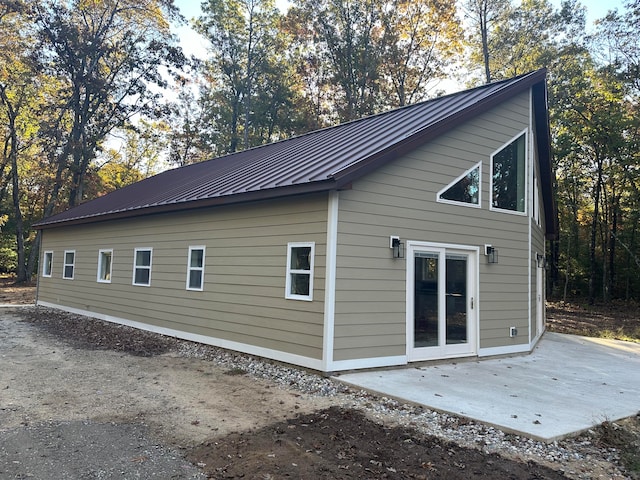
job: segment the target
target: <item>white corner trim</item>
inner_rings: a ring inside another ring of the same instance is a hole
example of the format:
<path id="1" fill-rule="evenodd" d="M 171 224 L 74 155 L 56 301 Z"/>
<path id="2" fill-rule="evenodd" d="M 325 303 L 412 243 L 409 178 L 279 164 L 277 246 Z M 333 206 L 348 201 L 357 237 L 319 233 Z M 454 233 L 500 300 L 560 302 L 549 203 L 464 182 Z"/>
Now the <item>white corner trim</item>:
<path id="1" fill-rule="evenodd" d="M 327 231 L 326 250 L 325 296 L 324 301 L 323 353 L 322 371 L 330 371 L 329 367 L 333 362 L 334 345 L 335 323 L 335 295 L 336 285 L 337 251 L 338 221 L 339 209 L 339 191 L 330 191 L 328 198 Z"/>
<path id="2" fill-rule="evenodd" d="M 535 132 L 533 126 L 533 91 L 531 87 L 529 90 L 529 125 L 528 129 L 530 133 L 527 137 L 526 155 L 528 168 L 526 175 L 527 209 L 529 213 L 527 225 L 528 229 L 528 260 L 527 264 L 528 292 L 528 316 L 529 332 L 528 337 L 530 345 L 530 351 L 533 344 L 532 332 L 534 327 L 534 322 L 537 323 L 537 311 L 535 319 L 532 315 L 532 284 L 535 280 L 536 296 L 538 295 L 537 288 L 537 271 L 536 278 L 532 278 L 532 263 L 533 259 L 532 244 L 532 224 L 534 211 L 533 206 L 534 201 L 533 196 L 535 192 L 533 186 L 535 166 L 537 159 L 535 155 L 534 144 L 534 138 Z"/>
<path id="3" fill-rule="evenodd" d="M 178 338 L 258 356 L 299 366 L 319 371 L 323 369 L 322 360 L 299 355 L 237 342 L 161 327 L 104 314 L 75 308 L 42 301 L 38 301 L 35 305 L 45 307 L 58 309 L 72 313 L 131 327 L 164 335 Z"/>
<path id="4" fill-rule="evenodd" d="M 360 369 L 407 365 L 408 360 L 406 355 L 399 355 L 401 356 L 375 357 L 349 360 L 335 361 L 331 363 L 329 371 L 335 372 L 340 371 Z"/>
<path id="5" fill-rule="evenodd" d="M 477 357 L 483 357 L 505 355 L 523 353 L 527 353 L 532 350 L 532 346 L 527 343 L 523 344 L 519 344 L 508 346 L 504 346 L 480 349 Z"/>

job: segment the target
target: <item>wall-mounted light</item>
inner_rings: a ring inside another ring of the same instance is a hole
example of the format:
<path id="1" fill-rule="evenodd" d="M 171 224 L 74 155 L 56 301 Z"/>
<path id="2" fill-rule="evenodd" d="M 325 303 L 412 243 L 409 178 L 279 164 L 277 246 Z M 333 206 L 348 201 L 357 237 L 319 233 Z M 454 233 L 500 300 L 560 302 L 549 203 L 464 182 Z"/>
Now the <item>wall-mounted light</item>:
<path id="1" fill-rule="evenodd" d="M 390 236 L 390 247 L 392 250 L 393 258 L 404 258 L 405 253 L 404 250 L 404 243 L 400 241 L 400 237 L 396 236 Z"/>
<path id="2" fill-rule="evenodd" d="M 497 264 L 498 262 L 498 252 L 496 248 L 489 244 L 485 244 L 485 256 L 487 256 L 487 262 L 490 264 Z"/>
<path id="3" fill-rule="evenodd" d="M 547 269 L 548 265 L 547 259 L 545 255 L 538 253 L 536 255 L 537 264 L 538 268 L 543 268 Z"/>

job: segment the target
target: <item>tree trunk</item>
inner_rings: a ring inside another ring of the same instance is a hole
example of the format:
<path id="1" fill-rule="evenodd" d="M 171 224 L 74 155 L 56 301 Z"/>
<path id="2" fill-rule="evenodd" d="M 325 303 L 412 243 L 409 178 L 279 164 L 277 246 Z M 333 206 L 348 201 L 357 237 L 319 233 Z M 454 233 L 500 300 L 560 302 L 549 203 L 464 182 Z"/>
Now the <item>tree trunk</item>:
<path id="1" fill-rule="evenodd" d="M 597 167 L 598 165 L 597 177 L 594 192 L 594 211 L 591 229 L 589 253 L 589 288 L 588 301 L 589 305 L 595 304 L 596 292 L 596 255 L 597 233 L 599 218 L 599 209 L 603 170 L 603 166 L 602 161 L 599 157 L 598 151 L 596 154 Z"/>
<path id="2" fill-rule="evenodd" d="M 250 117 L 252 94 L 253 57 L 254 54 L 253 49 L 253 23 L 254 17 L 253 5 L 249 14 L 249 33 L 247 49 L 247 65 L 246 69 L 245 96 L 244 128 L 243 137 L 245 150 L 249 148 L 249 133 Z"/>
<path id="3" fill-rule="evenodd" d="M 486 81 L 487 84 L 491 83 L 490 58 L 489 54 L 488 37 L 487 12 L 485 11 L 481 16 L 480 23 L 482 43 L 483 60 L 484 64 Z"/>
<path id="4" fill-rule="evenodd" d="M 616 245 L 618 218 L 618 206 L 619 198 L 614 197 L 612 208 L 612 224 L 609 239 L 608 275 L 607 282 L 607 300 L 611 299 L 614 293 L 616 272 L 615 265 Z"/>
<path id="5" fill-rule="evenodd" d="M 17 265 L 16 277 L 16 283 L 23 283 L 29 280 L 26 269 L 25 260 L 24 225 L 20 202 L 19 174 L 17 161 L 18 157 L 17 144 L 18 140 L 15 131 L 15 118 L 10 119 L 11 140 L 10 155 L 11 159 L 12 189 L 12 196 L 16 228 Z"/>
<path id="6" fill-rule="evenodd" d="M 16 278 L 16 283 L 23 283 L 29 280 L 27 276 L 25 261 L 24 226 L 22 213 L 20 203 L 20 187 L 18 165 L 18 145 L 19 143 L 16 128 L 16 119 L 18 115 L 19 106 L 16 110 L 7 95 L 4 87 L 0 89 L 0 99 L 6 107 L 7 118 L 8 122 L 6 126 L 9 134 L 7 155 L 10 166 L 10 171 L 12 190 L 12 204 L 15 216 L 17 265 Z"/>
<path id="7" fill-rule="evenodd" d="M 35 238 L 31 245 L 31 248 L 27 263 L 26 268 L 27 277 L 31 279 L 34 276 L 36 267 L 38 263 L 40 248 L 41 237 L 42 231 L 38 230 Z"/>

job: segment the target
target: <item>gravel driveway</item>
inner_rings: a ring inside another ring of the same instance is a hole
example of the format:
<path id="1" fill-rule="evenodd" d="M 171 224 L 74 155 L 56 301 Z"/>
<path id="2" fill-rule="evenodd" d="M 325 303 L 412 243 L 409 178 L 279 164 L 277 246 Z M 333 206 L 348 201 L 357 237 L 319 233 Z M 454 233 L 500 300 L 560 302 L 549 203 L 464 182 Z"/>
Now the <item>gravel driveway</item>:
<path id="1" fill-rule="evenodd" d="M 16 478 L 55 479 L 130 479 L 141 478 L 179 479 L 206 478 L 199 468 L 184 460 L 184 451 L 213 436 L 260 427 L 304 410 L 306 404 L 311 409 L 325 405 L 320 401 L 310 400 L 301 405 L 302 397 L 274 388 L 271 384 L 239 375 L 224 375 L 224 370 L 208 361 L 166 353 L 154 356 L 137 356 L 117 351 L 78 348 L 21 319 L 22 312 L 4 307 L 0 312 L 0 479 Z"/>
<path id="2" fill-rule="evenodd" d="M 361 478 L 356 469 L 369 472 L 380 468 L 380 475 L 364 474 L 368 478 L 428 478 L 492 478 L 492 472 L 513 472 L 500 478 L 523 478 L 628 479 L 619 467 L 620 451 L 598 444 L 602 435 L 598 432 L 548 445 L 505 433 L 491 427 L 361 391 L 354 391 L 325 377 L 269 361 L 44 308 L 21 308 L 0 308 L 0 478 L 71 479 L 119 479 L 260 478 L 280 478 L 285 465 L 295 478 Z M 403 428 L 396 445 L 377 440 L 390 435 L 389 426 Z M 410 452 L 420 459 L 409 475 L 395 467 L 408 466 Z M 335 450 L 339 438 L 353 440 L 349 451 Z M 387 466 L 378 455 L 395 454 L 395 465 Z M 366 456 L 345 466 L 352 450 Z M 269 477 L 265 470 L 268 466 L 281 474 Z M 416 441 L 407 449 L 407 439 Z M 233 467 L 238 474 L 229 476 Z"/>

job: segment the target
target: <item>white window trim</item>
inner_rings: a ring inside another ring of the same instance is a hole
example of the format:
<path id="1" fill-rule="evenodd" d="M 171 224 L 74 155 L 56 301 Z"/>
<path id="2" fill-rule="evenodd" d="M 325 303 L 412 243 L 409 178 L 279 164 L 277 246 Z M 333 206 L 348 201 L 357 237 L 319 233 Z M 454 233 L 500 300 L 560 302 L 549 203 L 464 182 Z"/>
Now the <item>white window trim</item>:
<path id="1" fill-rule="evenodd" d="M 290 242 L 287 246 L 286 284 L 285 289 L 285 298 L 294 300 L 313 301 L 314 258 L 315 260 L 315 242 Z M 293 270 L 290 268 L 291 262 L 291 257 L 292 249 L 297 247 L 310 247 L 310 270 Z M 310 277 L 309 282 L 309 294 L 307 295 L 291 294 L 291 274 L 309 274 Z"/>
<path id="2" fill-rule="evenodd" d="M 53 267 L 53 256 L 54 252 L 52 251 L 44 251 L 43 254 L 42 276 L 48 278 L 52 277 Z M 50 256 L 49 269 L 48 275 L 46 272 L 47 260 L 47 256 Z"/>
<path id="3" fill-rule="evenodd" d="M 75 269 L 76 251 L 74 250 L 65 250 L 64 252 L 63 261 L 63 265 L 62 278 L 65 279 L 73 280 L 75 275 Z M 73 255 L 73 263 L 67 264 L 69 263 L 66 263 L 68 253 L 72 253 Z M 72 266 L 72 275 L 69 277 L 66 276 L 66 270 L 68 266 Z"/>
<path id="4" fill-rule="evenodd" d="M 113 268 L 113 262 L 114 258 L 113 253 L 113 249 L 100 249 L 98 255 L 97 278 L 97 282 L 102 283 L 111 283 Z M 105 279 L 101 278 L 102 276 L 102 255 L 108 253 L 111 255 L 111 261 L 109 267 L 109 278 Z"/>
<path id="5" fill-rule="evenodd" d="M 521 216 L 527 216 L 529 208 L 528 199 L 529 194 L 528 190 L 529 180 L 528 182 L 529 173 L 528 169 L 529 163 L 529 153 L 528 142 L 530 137 L 528 128 L 526 128 L 504 143 L 497 149 L 491 153 L 490 160 L 490 165 L 489 178 L 490 182 L 489 189 L 489 210 L 498 212 Z M 517 211 L 495 207 L 493 205 L 493 164 L 495 155 L 505 148 L 508 145 L 523 135 L 525 135 L 525 157 L 524 161 L 525 179 L 525 185 L 524 212 Z"/>
<path id="6" fill-rule="evenodd" d="M 461 206 L 475 208 L 481 208 L 482 204 L 482 160 L 470 168 L 463 173 L 439 191 L 437 193 L 436 199 L 438 203 L 442 203 Z M 465 177 L 476 168 L 480 169 L 479 170 L 479 181 L 478 202 L 477 204 L 445 199 L 441 198 L 442 194 Z"/>
<path id="7" fill-rule="evenodd" d="M 204 282 L 206 259 L 206 246 L 200 245 L 202 246 L 189 246 L 188 252 L 187 265 L 186 290 L 193 291 L 204 291 Z M 191 255 L 194 250 L 202 250 L 203 256 L 202 267 L 191 267 Z M 191 271 L 201 271 L 201 284 L 200 288 L 194 288 L 189 286 Z"/>
<path id="8" fill-rule="evenodd" d="M 142 286 L 147 287 L 151 286 L 151 279 L 153 260 L 153 247 L 139 247 L 134 249 L 133 264 L 133 268 L 132 285 L 137 286 Z M 137 253 L 140 251 L 150 251 L 150 266 L 137 266 L 136 262 L 137 258 Z M 135 283 L 136 273 L 136 268 L 143 268 L 149 270 L 149 283 Z"/>

